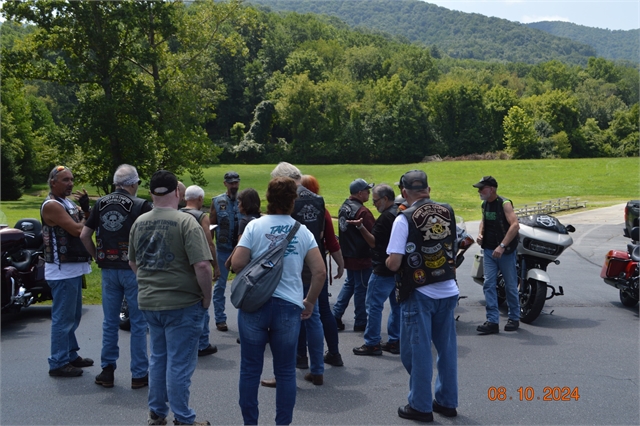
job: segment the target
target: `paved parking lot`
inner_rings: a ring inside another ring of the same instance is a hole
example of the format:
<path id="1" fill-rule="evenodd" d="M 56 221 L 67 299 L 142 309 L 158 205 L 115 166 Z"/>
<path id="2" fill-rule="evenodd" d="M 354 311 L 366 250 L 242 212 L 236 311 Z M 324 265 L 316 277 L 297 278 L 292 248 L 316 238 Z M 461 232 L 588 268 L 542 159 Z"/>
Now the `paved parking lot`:
<path id="1" fill-rule="evenodd" d="M 475 327 L 484 321 L 484 301 L 481 288 L 469 278 L 473 255 L 478 249 L 472 248 L 458 275 L 462 298 L 456 311 L 459 353 L 459 416 L 451 419 L 436 415 L 434 424 L 566 424 L 609 424 L 640 425 L 638 380 L 639 354 L 638 308 L 622 308 L 615 289 L 604 284 L 599 276 L 602 259 L 609 248 L 624 249 L 621 205 L 606 210 L 563 216 L 561 221 L 575 225 L 574 246 L 562 255 L 560 265 L 550 265 L 549 273 L 554 283 L 563 285 L 565 296 L 548 300 L 543 314 L 531 325 L 523 324 L 518 332 L 478 337 Z M 114 388 L 106 389 L 93 383 L 94 376 L 100 372 L 99 366 L 87 367 L 82 378 L 49 378 L 47 359 L 49 353 L 50 307 L 34 305 L 15 318 L 2 318 L 1 350 L 0 425 L 39 425 L 60 424 L 115 425 L 146 424 L 146 389 L 130 390 L 128 333 L 120 331 L 121 355 Z M 398 356 L 385 353 L 379 357 L 356 357 L 350 349 L 363 344 L 362 333 L 351 332 L 353 312 L 351 305 L 344 318 L 348 330 L 340 333 L 340 345 L 345 367 L 326 367 L 324 385 L 317 387 L 303 380 L 304 370 L 298 370 L 298 390 L 294 424 L 340 425 L 345 424 L 414 424 L 397 417 L 397 407 L 406 404 L 408 377 Z M 212 331 L 213 342 L 220 349 L 217 354 L 199 359 L 191 390 L 191 404 L 197 411 L 199 420 L 208 420 L 213 424 L 242 424 L 238 402 L 239 346 L 236 342 L 237 328 L 234 308 L 228 303 L 230 332 Z M 93 358 L 99 365 L 102 315 L 101 306 L 85 306 L 82 321 L 77 333 L 82 355 Z M 260 388 L 261 423 L 273 424 L 275 416 L 274 389 Z M 267 350 L 263 377 L 271 376 L 270 354 Z M 334 302 L 342 283 L 338 281 L 330 289 Z M 563 387 L 576 392 L 565 401 L 561 400 Z M 476 222 L 467 224 L 473 236 L 478 228 Z M 507 321 L 503 310 L 500 321 Z"/>

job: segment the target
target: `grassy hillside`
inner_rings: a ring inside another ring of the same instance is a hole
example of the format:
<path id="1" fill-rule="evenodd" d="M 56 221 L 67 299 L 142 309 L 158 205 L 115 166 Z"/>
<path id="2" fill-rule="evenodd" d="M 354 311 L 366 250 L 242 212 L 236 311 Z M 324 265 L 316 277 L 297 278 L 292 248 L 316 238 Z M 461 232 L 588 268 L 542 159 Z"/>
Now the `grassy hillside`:
<path id="1" fill-rule="evenodd" d="M 490 161 L 470 161 L 423 163 L 399 165 L 298 165 L 302 172 L 316 176 L 321 186 L 321 192 L 332 215 L 336 217 L 339 206 L 348 195 L 349 183 L 356 178 L 363 178 L 369 182 L 391 184 L 397 192 L 395 184 L 404 172 L 418 168 L 426 171 L 432 191 L 432 199 L 450 203 L 457 213 L 467 220 L 477 220 L 480 216 L 479 201 L 476 190 L 471 186 L 484 175 L 491 174 L 499 181 L 499 193 L 512 198 L 516 205 L 529 204 L 550 199 L 571 196 L 587 201 L 589 207 L 599 207 L 623 202 L 640 196 L 640 176 L 638 172 L 640 161 L 637 157 L 631 158 L 570 159 Z M 212 197 L 224 192 L 223 174 L 233 169 L 241 175 L 241 188 L 254 187 L 263 199 L 274 164 L 252 165 L 217 165 L 203 170 L 208 183 L 205 189 L 207 207 Z M 39 217 L 39 207 L 48 190 L 42 187 L 16 202 L 3 202 L 1 207 L 11 225 L 23 217 Z M 148 197 L 148 190 L 141 187 L 139 195 Z M 93 196 L 97 196 L 96 189 L 86 188 Z M 185 179 L 185 185 L 190 185 L 189 179 Z M 374 211 L 371 200 L 368 207 Z M 83 186 L 76 183 L 76 188 Z"/>

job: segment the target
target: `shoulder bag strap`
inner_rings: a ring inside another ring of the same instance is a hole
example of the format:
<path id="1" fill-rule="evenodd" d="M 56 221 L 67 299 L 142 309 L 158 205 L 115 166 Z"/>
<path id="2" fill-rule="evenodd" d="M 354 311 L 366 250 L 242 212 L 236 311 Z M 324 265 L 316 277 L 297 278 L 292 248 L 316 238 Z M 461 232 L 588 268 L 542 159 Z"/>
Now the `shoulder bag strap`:
<path id="1" fill-rule="evenodd" d="M 300 223 L 296 221 L 296 222 L 293 228 L 292 228 L 287 236 L 287 240 L 289 244 L 290 243 L 294 237 L 300 227 Z"/>

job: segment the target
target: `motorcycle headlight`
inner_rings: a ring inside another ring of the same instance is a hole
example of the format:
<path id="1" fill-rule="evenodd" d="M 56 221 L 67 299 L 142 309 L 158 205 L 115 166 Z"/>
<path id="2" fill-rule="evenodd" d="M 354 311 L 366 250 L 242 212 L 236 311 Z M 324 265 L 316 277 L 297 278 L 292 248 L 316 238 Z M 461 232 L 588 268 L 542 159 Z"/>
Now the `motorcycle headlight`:
<path id="1" fill-rule="evenodd" d="M 556 244 L 541 241 L 529 238 L 524 238 L 523 245 L 525 249 L 536 252 L 548 255 L 560 255 L 563 250 L 563 247 Z"/>

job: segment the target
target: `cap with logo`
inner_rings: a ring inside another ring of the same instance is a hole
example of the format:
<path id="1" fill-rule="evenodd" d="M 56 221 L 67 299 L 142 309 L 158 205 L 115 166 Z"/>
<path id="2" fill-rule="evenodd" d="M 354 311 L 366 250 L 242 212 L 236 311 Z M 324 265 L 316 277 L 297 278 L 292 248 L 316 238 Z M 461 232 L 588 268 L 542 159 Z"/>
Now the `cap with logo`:
<path id="1" fill-rule="evenodd" d="M 228 171 L 230 172 L 225 173 L 224 177 L 224 181 L 227 183 L 232 183 L 241 181 L 239 176 L 238 173 L 237 173 L 233 171 Z"/>
<path id="2" fill-rule="evenodd" d="M 498 186 L 496 179 L 491 176 L 485 176 L 477 183 L 472 186 L 480 189 L 486 186 L 489 186 L 497 188 Z"/>
<path id="3" fill-rule="evenodd" d="M 407 172 L 401 177 L 400 184 L 404 189 L 413 190 L 417 190 L 424 189 L 428 188 L 427 176 L 425 172 L 421 170 L 412 170 Z"/>
<path id="4" fill-rule="evenodd" d="M 350 183 L 350 194 L 355 194 L 363 190 L 372 188 L 374 185 L 374 183 L 368 183 L 363 179 L 359 178 Z"/>
<path id="5" fill-rule="evenodd" d="M 163 196 L 176 190 L 178 183 L 177 177 L 171 172 L 164 170 L 158 170 L 152 175 L 150 182 L 150 192 L 154 195 L 159 196 Z"/>

